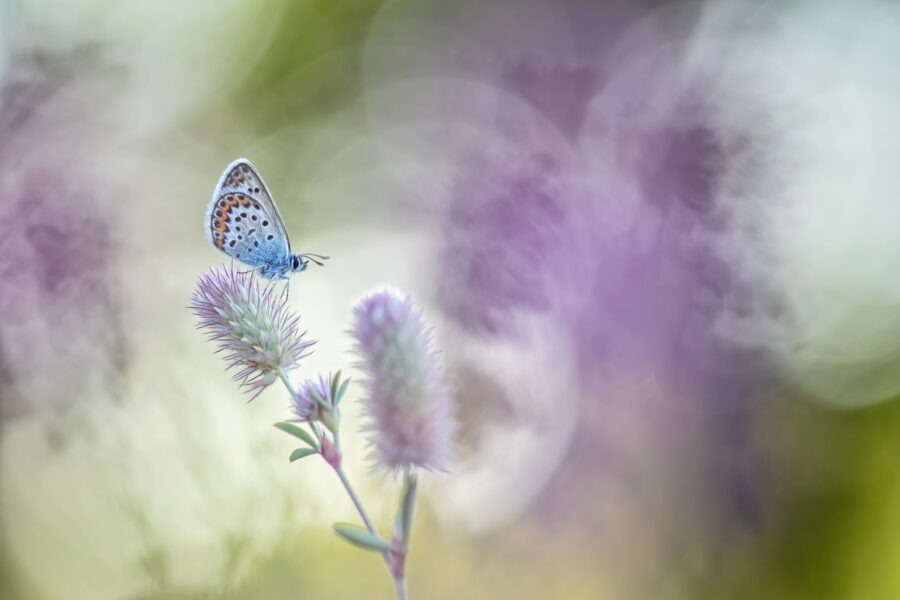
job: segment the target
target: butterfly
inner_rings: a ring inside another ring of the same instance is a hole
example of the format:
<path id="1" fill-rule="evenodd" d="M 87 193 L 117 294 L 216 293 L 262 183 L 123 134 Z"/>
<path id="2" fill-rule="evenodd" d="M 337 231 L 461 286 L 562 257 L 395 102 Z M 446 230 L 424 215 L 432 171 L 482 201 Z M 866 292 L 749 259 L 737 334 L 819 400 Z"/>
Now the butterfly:
<path id="1" fill-rule="evenodd" d="M 229 256 L 255 269 L 264 278 L 289 280 L 289 275 L 305 270 L 310 260 L 320 266 L 329 257 L 316 254 L 292 254 L 288 235 L 281 215 L 269 191 L 258 172 L 246 158 L 238 158 L 228 165 L 219 180 L 207 209 L 204 224 L 207 237 L 214 246 Z"/>

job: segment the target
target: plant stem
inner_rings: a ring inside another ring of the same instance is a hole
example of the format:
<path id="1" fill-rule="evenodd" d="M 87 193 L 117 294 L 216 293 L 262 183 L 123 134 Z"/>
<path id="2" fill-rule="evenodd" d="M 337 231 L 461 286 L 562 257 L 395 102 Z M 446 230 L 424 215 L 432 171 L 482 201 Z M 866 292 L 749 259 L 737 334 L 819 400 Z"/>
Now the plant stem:
<path id="1" fill-rule="evenodd" d="M 398 600 L 407 600 L 406 575 L 407 561 L 410 549 L 410 544 L 417 493 L 417 476 L 411 468 L 404 472 L 404 483 L 398 514 L 400 521 L 401 537 L 400 541 L 402 553 L 399 557 L 399 568 L 390 570 L 395 580 Z"/>
<path id="2" fill-rule="evenodd" d="M 342 454 L 340 436 L 340 429 L 338 426 L 333 433 L 333 438 L 335 446 L 337 450 L 338 454 Z"/>
<path id="3" fill-rule="evenodd" d="M 398 600 L 407 600 L 407 595 L 406 580 L 404 576 L 400 578 L 395 578 L 396 587 Z"/>
<path id="4" fill-rule="evenodd" d="M 331 465 L 337 475 L 355 507 L 367 529 L 373 535 L 379 535 L 342 467 Z M 405 576 L 398 576 L 392 567 L 392 562 L 388 552 L 382 552 L 382 556 L 395 582 L 398 600 L 407 600 L 407 593 Z M 293 398 L 296 394 L 294 387 L 283 370 L 279 369 L 277 374 Z M 323 433 L 314 421 L 308 422 L 321 448 Z M 405 475 L 405 486 L 412 486 L 414 503 L 416 479 L 408 471 Z M 337 430 L 333 434 L 334 445 L 340 455 L 340 437 Z M 407 539 L 403 549 L 405 561 L 405 554 L 408 547 L 408 532 Z"/>
<path id="5" fill-rule="evenodd" d="M 338 476 L 340 480 L 351 499 L 366 527 L 371 534 L 378 536 L 377 530 L 375 529 L 354 489 L 342 467 L 338 467 L 333 469 Z M 393 571 L 391 558 L 388 552 L 383 552 L 381 554 L 396 585 L 398 600 L 407 600 L 405 577 L 398 577 Z"/>
<path id="6" fill-rule="evenodd" d="M 378 534 L 367 514 L 363 506 L 352 485 L 341 467 L 333 468 L 351 499 L 364 523 L 369 532 L 377 536 Z M 284 371 L 280 368 L 276 373 L 288 390 L 292 398 L 296 395 L 295 389 Z M 317 440 L 321 443 L 322 433 L 314 421 L 310 421 L 309 424 Z M 334 440 L 336 447 L 340 450 L 339 434 L 334 433 Z"/>
<path id="7" fill-rule="evenodd" d="M 292 399 L 296 396 L 296 391 L 283 369 L 279 368 L 276 373 L 280 379 L 284 384 L 288 390 Z"/>
<path id="8" fill-rule="evenodd" d="M 411 533 L 417 495 L 417 477 L 412 469 L 407 469 L 404 474 L 404 488 L 402 493 L 400 510 L 409 513 L 404 515 L 402 547 L 403 547 L 404 553 L 408 553 L 410 546 Z M 404 505 L 408 496 L 408 510 Z"/>
<path id="9" fill-rule="evenodd" d="M 368 531 L 374 535 L 378 535 L 363 506 L 355 491 L 345 473 L 342 467 L 334 469 L 334 470 L 351 499 L 356 508 Z"/>

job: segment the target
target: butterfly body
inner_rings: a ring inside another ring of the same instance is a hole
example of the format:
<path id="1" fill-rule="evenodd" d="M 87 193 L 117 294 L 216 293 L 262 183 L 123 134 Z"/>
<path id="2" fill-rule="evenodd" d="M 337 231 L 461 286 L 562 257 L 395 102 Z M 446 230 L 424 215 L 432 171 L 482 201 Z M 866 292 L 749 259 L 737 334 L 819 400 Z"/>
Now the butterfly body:
<path id="1" fill-rule="evenodd" d="M 204 226 L 208 238 L 215 247 L 229 256 L 255 269 L 261 276 L 272 279 L 288 279 L 290 274 L 305 270 L 310 259 L 321 265 L 315 257 L 322 259 L 328 258 L 313 254 L 293 254 L 285 226 L 272 197 L 258 172 L 247 159 L 241 158 L 230 163 L 220 178 L 206 212 Z"/>

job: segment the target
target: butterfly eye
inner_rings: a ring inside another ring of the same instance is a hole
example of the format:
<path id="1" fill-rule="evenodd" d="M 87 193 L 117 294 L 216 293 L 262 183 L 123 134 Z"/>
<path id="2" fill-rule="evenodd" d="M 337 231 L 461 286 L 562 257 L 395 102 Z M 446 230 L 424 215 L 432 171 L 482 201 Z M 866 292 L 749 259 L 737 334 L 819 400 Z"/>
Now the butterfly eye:
<path id="1" fill-rule="evenodd" d="M 292 258 L 292 269 L 296 270 L 299 266 L 300 262 L 298 258 L 295 256 L 293 257 Z"/>

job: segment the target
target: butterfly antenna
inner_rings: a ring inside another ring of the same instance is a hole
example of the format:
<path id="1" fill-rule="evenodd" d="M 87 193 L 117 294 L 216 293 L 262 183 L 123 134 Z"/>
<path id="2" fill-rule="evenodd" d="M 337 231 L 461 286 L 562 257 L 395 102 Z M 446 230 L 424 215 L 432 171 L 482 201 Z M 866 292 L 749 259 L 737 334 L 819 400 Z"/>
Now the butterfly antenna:
<path id="1" fill-rule="evenodd" d="M 324 263 L 320 261 L 328 260 L 330 257 L 312 253 L 308 253 L 306 254 L 300 254 L 301 257 L 307 258 L 319 266 L 324 266 Z"/>

